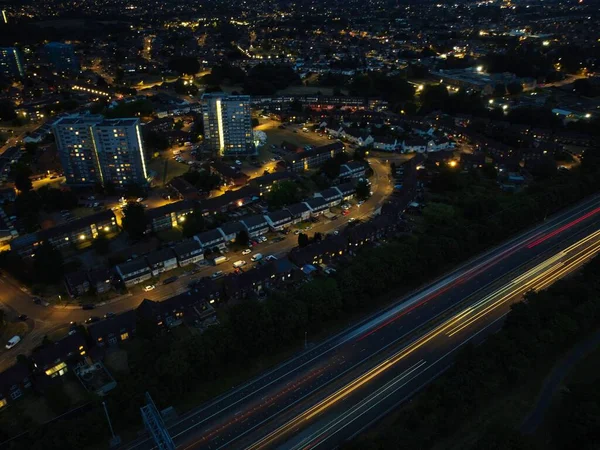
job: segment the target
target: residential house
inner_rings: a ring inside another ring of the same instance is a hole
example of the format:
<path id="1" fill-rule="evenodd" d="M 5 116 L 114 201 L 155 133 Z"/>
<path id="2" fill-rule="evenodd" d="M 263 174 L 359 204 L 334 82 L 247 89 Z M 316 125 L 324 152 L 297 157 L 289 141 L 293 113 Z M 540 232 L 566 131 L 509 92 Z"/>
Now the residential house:
<path id="1" fill-rule="evenodd" d="M 206 319 L 209 315 L 214 315 L 214 311 L 206 297 L 194 290 L 191 290 L 159 302 L 146 299 L 136 308 L 137 314 L 144 320 L 156 323 L 158 326 L 172 328 L 183 323 L 185 317 L 188 320 L 192 318 L 199 319 Z"/>
<path id="2" fill-rule="evenodd" d="M 98 294 L 102 294 L 108 292 L 112 287 L 112 274 L 110 270 L 105 268 L 97 268 L 99 269 L 90 270 L 88 273 L 88 277 L 90 284 L 90 289 Z"/>
<path id="3" fill-rule="evenodd" d="M 257 187 L 259 191 L 261 196 L 271 191 L 272 187 L 278 182 L 287 181 L 295 178 L 295 174 L 291 172 L 287 171 L 281 172 L 275 172 L 264 175 L 250 180 L 250 182 L 253 186 Z"/>
<path id="4" fill-rule="evenodd" d="M 28 365 L 21 363 L 17 363 L 0 373 L 0 410 L 4 408 L 14 401 L 23 396 L 26 391 L 32 387 L 32 375 Z"/>
<path id="5" fill-rule="evenodd" d="M 170 229 L 177 226 L 182 223 L 187 215 L 193 212 L 197 204 L 197 203 L 191 200 L 183 200 L 178 202 L 170 203 L 160 207 L 150 209 L 145 213 L 152 231 L 157 232 Z"/>
<path id="6" fill-rule="evenodd" d="M 368 221 L 361 223 L 344 231 L 344 235 L 347 239 L 349 251 L 353 252 L 359 247 L 368 243 L 376 242 L 389 236 L 395 234 L 398 230 L 398 221 L 387 215 L 379 215 Z"/>
<path id="7" fill-rule="evenodd" d="M 246 298 L 251 295 L 258 295 L 262 291 L 280 286 L 284 284 L 294 281 L 297 270 L 287 257 L 268 262 L 238 275 L 231 275 L 225 278 L 223 284 L 228 299 L 235 300 Z"/>
<path id="8" fill-rule="evenodd" d="M 259 200 L 260 196 L 259 190 L 255 187 L 251 186 L 246 186 L 239 189 L 227 191 L 222 195 L 204 200 L 200 204 L 199 208 L 204 216 L 213 213 L 222 212 L 226 212 L 229 210 L 235 209 Z"/>
<path id="9" fill-rule="evenodd" d="M 287 210 L 284 209 L 270 213 L 264 216 L 270 227 L 272 231 L 279 231 L 290 226 L 293 222 L 293 218 L 291 213 Z"/>
<path id="10" fill-rule="evenodd" d="M 365 176 L 366 172 L 366 167 L 364 163 L 356 161 L 351 161 L 347 163 L 340 166 L 340 172 L 337 178 L 341 180 L 346 180 L 356 178 L 361 178 Z"/>
<path id="11" fill-rule="evenodd" d="M 302 267 L 307 264 L 316 265 L 324 263 L 328 263 L 346 254 L 347 240 L 343 235 L 338 236 L 329 236 L 321 241 L 314 242 L 307 246 L 302 248 L 298 247 L 294 248 L 289 254 L 289 259 L 298 266 Z"/>
<path id="12" fill-rule="evenodd" d="M 338 205 L 342 202 L 342 194 L 337 188 L 333 187 L 328 189 L 327 189 L 315 194 L 315 197 L 322 197 L 327 203 L 329 208 Z"/>
<path id="13" fill-rule="evenodd" d="M 154 251 L 146 255 L 146 259 L 151 269 L 152 276 L 157 276 L 161 273 L 171 270 L 177 267 L 177 258 L 175 254 L 171 248 L 162 248 Z"/>
<path id="14" fill-rule="evenodd" d="M 310 209 L 310 213 L 311 217 L 316 217 L 320 215 L 329 210 L 329 204 L 323 197 L 319 196 L 308 200 L 303 204 L 307 205 Z"/>
<path id="15" fill-rule="evenodd" d="M 235 241 L 238 235 L 242 230 L 246 230 L 245 226 L 239 221 L 231 221 L 233 222 L 228 222 L 220 226 L 219 229 L 222 233 L 227 243 Z"/>
<path id="16" fill-rule="evenodd" d="M 345 148 L 343 143 L 338 141 L 333 143 L 302 152 L 290 154 L 285 157 L 289 169 L 295 172 L 301 172 L 317 168 L 328 160 L 333 158 L 338 154 L 343 152 Z"/>
<path id="17" fill-rule="evenodd" d="M 349 182 L 350 183 L 339 184 L 336 188 L 341 194 L 343 202 L 344 201 L 349 200 L 353 198 L 356 192 L 356 189 L 353 183 Z"/>
<path id="18" fill-rule="evenodd" d="M 392 152 L 397 150 L 402 147 L 402 143 L 396 138 L 392 136 L 380 136 L 374 138 L 373 147 L 374 149 L 382 151 L 387 151 Z"/>
<path id="19" fill-rule="evenodd" d="M 72 272 L 65 275 L 65 284 L 70 295 L 74 297 L 80 296 L 90 291 L 91 286 L 89 281 L 87 272 L 84 270 L 79 270 L 81 271 Z"/>
<path id="20" fill-rule="evenodd" d="M 120 342 L 127 341 L 135 335 L 137 318 L 135 310 L 130 310 L 119 314 L 111 318 L 100 321 L 92 324 L 87 327 L 88 333 L 91 339 L 99 346 L 104 346 L 106 345 L 113 346 Z"/>
<path id="21" fill-rule="evenodd" d="M 402 153 L 410 153 L 414 152 L 419 153 L 425 153 L 427 150 L 428 142 L 425 138 L 418 137 L 412 138 L 406 140 L 402 142 Z"/>
<path id="22" fill-rule="evenodd" d="M 218 175 L 221 179 L 224 184 L 230 186 L 243 186 L 247 184 L 249 177 L 245 174 L 237 167 L 228 165 L 218 161 L 211 164 L 210 168 L 212 173 Z"/>
<path id="23" fill-rule="evenodd" d="M 349 141 L 361 147 L 370 145 L 374 142 L 374 138 L 366 131 L 356 128 L 345 129 L 342 133 L 342 136 Z"/>
<path id="24" fill-rule="evenodd" d="M 51 228 L 43 230 L 16 238 L 11 243 L 11 249 L 22 256 L 33 256 L 37 247 L 46 241 L 55 248 L 59 248 L 73 244 L 81 243 L 92 240 L 102 235 L 105 235 L 118 230 L 115 214 L 110 210 L 107 210 L 91 215 Z"/>
<path id="25" fill-rule="evenodd" d="M 269 224 L 263 215 L 252 215 L 246 216 L 240 221 L 245 226 L 248 233 L 251 238 L 267 233 L 269 230 Z"/>
<path id="26" fill-rule="evenodd" d="M 225 238 L 222 232 L 218 229 L 211 230 L 200 233 L 193 238 L 198 241 L 204 250 L 211 249 L 216 247 L 221 249 L 225 248 L 226 244 Z"/>
<path id="27" fill-rule="evenodd" d="M 287 209 L 292 216 L 292 223 L 297 223 L 303 221 L 309 220 L 311 214 L 311 210 L 309 206 L 303 202 L 299 202 L 301 203 L 296 203 L 288 206 Z"/>
<path id="28" fill-rule="evenodd" d="M 116 270 L 123 283 L 128 287 L 135 285 L 152 278 L 152 271 L 144 257 L 138 257 L 116 266 Z"/>
<path id="29" fill-rule="evenodd" d="M 69 366 L 73 367 L 78 363 L 83 360 L 86 355 L 87 347 L 84 336 L 80 332 L 75 332 L 55 342 L 43 346 L 33 350 L 31 357 L 34 367 L 34 371 L 42 377 L 54 378 L 63 376 L 68 372 Z"/>
<path id="30" fill-rule="evenodd" d="M 172 249 L 176 256 L 178 264 L 181 267 L 191 264 L 194 264 L 204 260 L 204 254 L 203 249 L 200 243 L 196 240 L 192 238 L 181 241 L 175 244 Z"/>
<path id="31" fill-rule="evenodd" d="M 179 176 L 174 178 L 169 181 L 168 186 L 175 195 L 181 200 L 199 200 L 201 196 L 196 187 L 190 183 L 183 177 Z"/>

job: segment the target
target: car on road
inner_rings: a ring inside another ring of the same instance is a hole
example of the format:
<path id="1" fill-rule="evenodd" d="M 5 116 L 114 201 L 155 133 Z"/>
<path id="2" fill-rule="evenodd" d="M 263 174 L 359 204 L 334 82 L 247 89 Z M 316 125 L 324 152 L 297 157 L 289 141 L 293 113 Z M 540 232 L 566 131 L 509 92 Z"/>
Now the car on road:
<path id="1" fill-rule="evenodd" d="M 268 261 L 272 261 L 277 260 L 277 257 L 273 255 L 268 255 L 264 258 Z"/>
<path id="2" fill-rule="evenodd" d="M 357 205 L 358 206 L 362 206 L 360 205 L 364 204 L 364 201 L 362 200 L 358 202 Z"/>
<path id="3" fill-rule="evenodd" d="M 357 220 L 356 218 L 349 218 L 348 223 L 351 223 Z"/>
<path id="4" fill-rule="evenodd" d="M 154 285 L 149 285 L 144 287 L 144 291 L 147 292 L 154 290 L 156 286 Z"/>
<path id="5" fill-rule="evenodd" d="M 251 253 L 253 251 L 250 249 L 246 249 L 242 251 L 242 255 L 247 255 Z"/>
<path id="6" fill-rule="evenodd" d="M 211 276 L 212 279 L 217 279 L 223 276 L 223 272 L 222 271 L 218 271 L 214 273 Z"/>
<path id="7" fill-rule="evenodd" d="M 29 318 L 28 317 L 26 314 L 22 314 L 18 316 L 19 320 L 24 321 L 25 321 Z"/>
<path id="8" fill-rule="evenodd" d="M 101 317 L 96 316 L 92 316 L 85 320 L 85 324 L 89 324 L 97 322 L 102 319 L 99 318 Z"/>
<path id="9" fill-rule="evenodd" d="M 12 348 L 20 342 L 21 340 L 20 336 L 16 335 L 17 336 L 14 336 L 9 340 L 5 346 L 6 349 L 10 349 Z"/>
<path id="10" fill-rule="evenodd" d="M 107 319 L 115 317 L 116 314 L 112 312 L 108 312 L 104 315 L 104 319 Z"/>
<path id="11" fill-rule="evenodd" d="M 239 260 L 233 263 L 233 267 L 237 269 L 247 264 L 246 261 L 242 260 Z"/>
<path id="12" fill-rule="evenodd" d="M 175 282 L 178 278 L 177 276 L 173 276 L 168 278 L 163 281 L 163 285 L 166 285 Z"/>
<path id="13" fill-rule="evenodd" d="M 339 235 L 339 231 L 338 230 L 334 230 L 333 233 L 333 235 L 337 235 L 335 236 Z"/>

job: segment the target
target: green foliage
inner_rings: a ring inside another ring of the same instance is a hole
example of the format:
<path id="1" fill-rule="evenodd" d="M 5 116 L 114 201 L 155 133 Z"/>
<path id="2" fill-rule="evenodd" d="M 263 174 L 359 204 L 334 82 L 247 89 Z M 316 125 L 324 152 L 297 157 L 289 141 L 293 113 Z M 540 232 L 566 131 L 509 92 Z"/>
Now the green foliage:
<path id="1" fill-rule="evenodd" d="M 300 84 L 300 76 L 293 70 L 291 66 L 270 64 L 261 63 L 253 67 L 249 72 L 244 83 L 244 93 L 252 95 L 269 95 L 294 84 Z"/>
<path id="2" fill-rule="evenodd" d="M 193 75 L 199 72 L 200 68 L 200 64 L 196 57 L 181 56 L 177 56 L 170 59 L 168 65 L 169 69 L 182 75 Z"/>
<path id="3" fill-rule="evenodd" d="M 357 185 L 356 186 L 356 195 L 359 200 L 365 200 L 370 197 L 370 186 L 365 179 L 364 181 L 359 181 Z"/>
<path id="4" fill-rule="evenodd" d="M 140 204 L 136 202 L 130 202 L 123 210 L 124 218 L 123 216 L 122 223 L 123 229 L 127 232 L 132 239 L 140 239 L 145 233 L 147 226 L 147 219 L 144 207 Z"/>
<path id="5" fill-rule="evenodd" d="M 62 255 L 59 250 L 55 249 L 50 243 L 45 243 L 36 248 L 34 260 L 34 268 L 37 280 L 50 284 L 60 281 L 63 275 L 64 271 L 63 265 L 64 263 Z"/>
<path id="6" fill-rule="evenodd" d="M 300 189 L 297 183 L 290 181 L 283 181 L 274 184 L 270 192 L 265 197 L 270 208 L 274 210 L 282 208 L 284 206 L 298 202 L 301 198 L 300 194 Z"/>
<path id="7" fill-rule="evenodd" d="M 32 172 L 28 165 L 20 163 L 16 163 L 11 166 L 11 171 L 14 177 L 15 186 L 18 191 L 23 192 L 27 192 L 31 190 L 33 186 L 31 181 L 29 177 L 32 175 Z"/>
<path id="8" fill-rule="evenodd" d="M 140 116 L 146 116 L 150 115 L 155 111 L 151 101 L 146 99 L 139 99 L 141 100 L 129 101 L 121 101 L 114 108 L 109 108 L 106 112 L 106 117 L 111 118 L 126 118 Z"/>
<path id="9" fill-rule="evenodd" d="M 193 213 L 186 216 L 184 221 L 182 225 L 182 232 L 184 237 L 191 237 L 201 232 L 206 230 L 206 224 L 203 216 L 201 211 L 194 211 Z"/>
<path id="10" fill-rule="evenodd" d="M 308 235 L 304 233 L 300 233 L 299 235 L 298 233 L 298 246 L 301 248 L 306 247 L 310 242 Z"/>

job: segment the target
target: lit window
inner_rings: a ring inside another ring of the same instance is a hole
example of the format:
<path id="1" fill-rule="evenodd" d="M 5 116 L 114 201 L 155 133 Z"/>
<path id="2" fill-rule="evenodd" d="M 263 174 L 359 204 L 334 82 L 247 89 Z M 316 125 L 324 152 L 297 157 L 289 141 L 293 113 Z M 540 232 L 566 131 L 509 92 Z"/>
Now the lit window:
<path id="1" fill-rule="evenodd" d="M 7 404 L 7 400 L 3 398 L 3 399 L 0 400 L 0 408 L 2 408 L 6 406 Z"/>
<path id="2" fill-rule="evenodd" d="M 120 334 L 121 340 L 126 340 L 130 337 L 129 336 L 128 332 L 127 332 Z"/>

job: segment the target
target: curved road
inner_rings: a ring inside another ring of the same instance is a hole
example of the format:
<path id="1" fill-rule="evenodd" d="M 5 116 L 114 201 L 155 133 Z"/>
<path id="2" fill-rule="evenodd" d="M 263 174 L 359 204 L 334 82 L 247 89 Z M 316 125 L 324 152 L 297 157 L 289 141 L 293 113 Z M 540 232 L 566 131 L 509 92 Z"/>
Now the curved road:
<path id="1" fill-rule="evenodd" d="M 216 267 L 211 265 L 204 266 L 197 274 L 182 276 L 175 282 L 168 285 L 157 285 L 155 290 L 148 292 L 142 292 L 136 287 L 137 294 L 123 296 L 91 311 L 87 311 L 75 306 L 63 307 L 44 307 L 33 303 L 32 298 L 24 287 L 6 274 L 0 274 L 0 307 L 7 310 L 9 320 L 15 320 L 19 314 L 26 314 L 29 318 L 28 323 L 30 331 L 17 346 L 7 351 L 0 345 L 0 371 L 11 365 L 18 354 L 27 353 L 40 344 L 45 334 L 64 327 L 72 321 L 82 323 L 91 316 L 103 316 L 108 312 L 116 313 L 136 308 L 145 298 L 160 301 L 186 291 L 189 283 L 200 278 L 209 276 L 218 270 L 227 273 L 233 272 L 232 263 L 240 259 L 248 261 L 247 269 L 253 267 L 249 256 L 244 256 L 239 252 L 228 252 L 229 261 Z M 383 159 L 368 158 L 375 175 L 371 178 L 373 194 L 361 207 L 354 206 L 347 217 L 340 216 L 335 222 L 322 217 L 319 222 L 314 224 L 310 231 L 326 234 L 343 228 L 349 219 L 366 219 L 379 209 L 393 188 L 389 178 L 389 167 Z M 297 243 L 297 236 L 290 232 L 282 241 L 260 244 L 253 250 L 268 255 L 285 256 Z"/>

